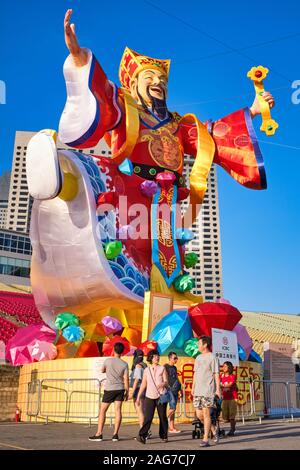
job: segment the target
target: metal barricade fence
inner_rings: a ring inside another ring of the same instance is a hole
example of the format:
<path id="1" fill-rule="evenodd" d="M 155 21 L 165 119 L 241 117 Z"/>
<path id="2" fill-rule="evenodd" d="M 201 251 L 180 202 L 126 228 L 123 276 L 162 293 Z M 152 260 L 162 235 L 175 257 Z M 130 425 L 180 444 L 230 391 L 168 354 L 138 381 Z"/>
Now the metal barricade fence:
<path id="1" fill-rule="evenodd" d="M 99 379 L 53 379 L 34 380 L 28 383 L 27 392 L 27 416 L 49 420 L 55 420 L 67 422 L 71 420 L 77 420 L 90 422 L 98 419 L 103 392 Z M 300 415 L 300 383 L 294 382 L 279 382 L 255 379 L 256 380 L 242 380 L 237 381 L 238 391 L 238 406 L 237 419 L 244 423 L 246 419 L 252 419 L 266 417 L 292 417 Z M 176 419 L 182 418 L 188 420 L 194 419 L 195 415 L 191 393 L 192 385 L 192 379 L 186 379 L 182 385 L 182 393 L 177 406 Z M 124 420 L 131 422 L 138 422 L 138 417 L 132 401 L 123 402 L 122 413 Z M 107 418 L 112 426 L 115 415 L 113 403 L 107 413 Z"/>
<path id="2" fill-rule="evenodd" d="M 289 417 L 294 418 L 294 416 L 300 415 L 300 383 L 294 382 L 259 380 L 253 380 L 253 389 L 258 384 L 262 385 L 264 392 L 263 401 L 261 402 L 254 396 L 254 408 L 253 412 L 255 416 L 262 417 L 280 417 L 284 418 Z"/>
<path id="3" fill-rule="evenodd" d="M 74 420 L 84 420 L 90 422 L 98 419 L 100 406 L 104 392 L 99 379 L 75 379 L 71 378 L 65 379 L 53 379 L 34 380 L 28 383 L 27 392 L 27 417 L 44 418 L 48 423 L 49 419 L 67 422 Z M 132 400 L 124 401 L 122 408 L 122 415 L 124 420 L 131 422 L 138 422 L 138 417 L 133 404 Z M 114 404 L 112 404 L 107 411 L 107 419 L 112 426 L 115 417 Z M 181 417 L 183 413 L 183 398 L 181 397 L 178 401 L 176 416 L 177 419 Z"/>
<path id="4" fill-rule="evenodd" d="M 73 419 L 85 420 L 90 421 L 98 418 L 99 414 L 101 385 L 99 379 L 75 379 L 71 378 L 65 379 L 52 379 L 46 379 L 33 381 L 28 384 L 27 411 L 27 415 L 30 416 L 45 418 L 47 422 L 49 418 L 67 422 Z"/>
<path id="5" fill-rule="evenodd" d="M 292 419 L 296 416 L 296 417 L 300 416 L 300 383 L 298 382 L 287 382 L 288 391 L 289 403 L 290 414 Z"/>
<path id="6" fill-rule="evenodd" d="M 100 398 L 100 383 L 99 379 L 44 379 L 41 383 L 41 403 L 40 416 L 49 417 L 65 418 L 65 422 L 71 419 L 86 419 L 90 421 L 97 418 L 99 414 Z"/>
<path id="7" fill-rule="evenodd" d="M 286 382 L 280 381 L 272 381 L 255 379 L 252 383 L 253 390 L 258 383 L 263 389 L 263 396 L 261 400 L 254 396 L 254 408 L 253 412 L 255 416 L 260 417 L 281 417 L 286 418 L 289 414 L 289 407 L 288 388 Z"/>

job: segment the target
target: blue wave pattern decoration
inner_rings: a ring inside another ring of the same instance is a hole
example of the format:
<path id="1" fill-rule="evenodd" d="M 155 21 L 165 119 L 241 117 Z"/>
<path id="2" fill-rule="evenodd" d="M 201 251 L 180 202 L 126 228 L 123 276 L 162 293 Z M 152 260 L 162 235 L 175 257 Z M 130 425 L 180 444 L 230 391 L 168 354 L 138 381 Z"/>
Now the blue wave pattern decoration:
<path id="1" fill-rule="evenodd" d="M 122 283 L 126 287 L 135 294 L 144 299 L 145 291 L 149 289 L 149 276 L 145 275 L 139 271 L 125 255 L 122 252 L 115 260 L 108 260 L 110 266 L 115 275 Z M 95 197 L 96 202 L 99 194 L 106 191 L 106 187 L 105 183 L 101 178 L 101 173 L 99 167 L 91 156 L 76 151 L 75 153 L 87 171 Z M 99 238 L 103 244 L 116 239 L 116 231 L 115 214 L 109 213 L 110 214 L 97 216 L 99 224 Z"/>
<path id="2" fill-rule="evenodd" d="M 99 168 L 92 157 L 88 155 L 77 152 L 74 152 L 84 166 L 89 176 L 93 190 L 96 201 L 99 194 L 106 191 L 105 185 L 103 181 L 101 179 L 100 172 Z"/>
<path id="3" fill-rule="evenodd" d="M 75 152 L 77 156 L 81 162 L 84 166 L 89 176 L 95 199 L 96 202 L 99 194 L 106 191 L 106 186 L 104 182 L 101 178 L 101 174 L 100 170 L 98 166 L 94 160 L 90 155 Z M 109 214 L 105 215 L 99 215 L 97 216 L 99 224 L 98 229 L 98 234 L 100 239 L 103 244 L 116 239 L 116 234 L 115 227 L 116 227 L 114 214 Z"/>

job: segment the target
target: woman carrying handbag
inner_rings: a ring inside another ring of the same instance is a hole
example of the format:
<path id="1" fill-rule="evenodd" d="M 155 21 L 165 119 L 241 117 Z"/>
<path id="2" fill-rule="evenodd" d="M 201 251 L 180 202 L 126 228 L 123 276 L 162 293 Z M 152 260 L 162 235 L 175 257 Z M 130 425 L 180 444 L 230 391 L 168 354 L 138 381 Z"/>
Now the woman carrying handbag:
<path id="1" fill-rule="evenodd" d="M 166 371 L 164 366 L 159 365 L 160 356 L 158 350 L 154 350 L 148 353 L 147 360 L 149 366 L 145 369 L 141 386 L 136 401 L 138 405 L 145 390 L 146 392 L 144 414 L 144 423 L 137 437 L 138 441 L 144 444 L 146 443 L 146 438 L 151 427 L 155 411 L 157 409 L 159 420 L 159 436 L 163 442 L 168 442 L 168 423 L 166 409 L 167 411 L 167 405 L 170 400 L 170 395 L 167 389 L 168 385 L 168 380 Z"/>

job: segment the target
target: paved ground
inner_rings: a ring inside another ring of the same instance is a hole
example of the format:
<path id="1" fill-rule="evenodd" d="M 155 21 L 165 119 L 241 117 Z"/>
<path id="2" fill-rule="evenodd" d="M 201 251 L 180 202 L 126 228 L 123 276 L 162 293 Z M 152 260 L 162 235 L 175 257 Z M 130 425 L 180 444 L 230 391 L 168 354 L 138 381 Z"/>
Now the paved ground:
<path id="1" fill-rule="evenodd" d="M 157 450 L 162 450 L 166 452 L 174 450 L 194 451 L 199 449 L 199 441 L 191 439 L 192 425 L 181 425 L 182 433 L 171 437 L 167 444 L 162 444 L 157 435 L 157 426 L 152 427 L 153 438 L 144 446 L 133 439 L 137 431 L 137 425 L 123 426 L 120 433 L 120 441 L 115 443 L 110 440 L 114 429 L 107 426 L 104 434 L 105 440 L 101 442 L 88 442 L 88 436 L 94 434 L 96 428 L 78 424 L 52 424 L 0 423 L 0 450 L 85 450 L 146 450 L 150 452 Z M 222 438 L 218 445 L 212 444 L 211 448 L 201 450 L 205 451 L 234 449 L 251 450 L 300 450 L 300 420 L 292 422 L 282 421 L 266 421 L 262 424 L 254 423 L 239 426 L 235 438 Z"/>

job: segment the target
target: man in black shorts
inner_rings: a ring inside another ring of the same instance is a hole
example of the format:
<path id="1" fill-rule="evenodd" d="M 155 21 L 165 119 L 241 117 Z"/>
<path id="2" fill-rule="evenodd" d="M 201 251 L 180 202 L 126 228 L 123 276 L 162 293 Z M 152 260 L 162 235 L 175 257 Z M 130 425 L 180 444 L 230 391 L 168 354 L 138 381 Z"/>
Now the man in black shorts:
<path id="1" fill-rule="evenodd" d="M 89 437 L 89 440 L 94 441 L 103 441 L 103 428 L 105 423 L 107 411 L 112 402 L 115 404 L 115 421 L 114 434 L 112 438 L 113 441 L 119 441 L 118 432 L 121 424 L 122 416 L 121 410 L 123 401 L 128 399 L 129 383 L 129 378 L 128 365 L 125 361 L 121 360 L 121 356 L 124 350 L 124 345 L 121 343 L 116 343 L 114 347 L 114 357 L 106 359 L 103 364 L 101 372 L 106 373 L 106 382 L 104 388 L 104 393 L 101 405 L 97 433 L 93 436 Z"/>

